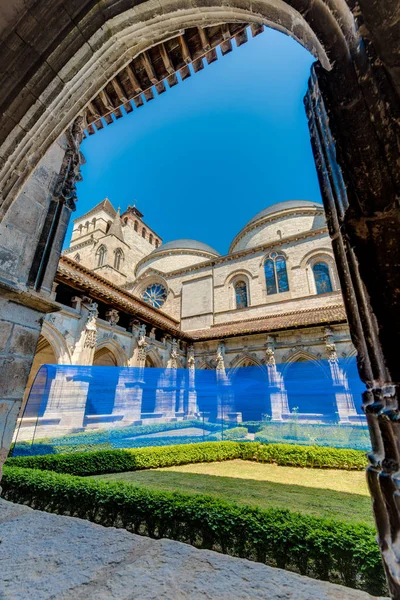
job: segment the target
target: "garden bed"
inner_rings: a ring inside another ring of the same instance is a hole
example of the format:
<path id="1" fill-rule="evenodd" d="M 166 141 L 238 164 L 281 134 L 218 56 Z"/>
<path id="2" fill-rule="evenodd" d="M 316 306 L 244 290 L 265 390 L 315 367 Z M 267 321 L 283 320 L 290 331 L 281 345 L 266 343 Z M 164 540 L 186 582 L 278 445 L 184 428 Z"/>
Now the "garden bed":
<path id="1" fill-rule="evenodd" d="M 362 470 L 367 462 L 362 452 L 324 448 L 232 442 L 215 442 L 159 448 L 150 448 L 15 458 L 6 462 L 2 484 L 4 497 L 9 500 L 27 504 L 38 509 L 84 518 L 108 526 L 124 527 L 129 531 L 157 538 L 164 537 L 265 563 L 364 590 L 376 595 L 385 593 L 385 580 L 374 528 L 368 525 L 318 517 L 278 508 L 263 509 L 227 501 L 207 495 L 154 490 L 122 482 L 98 481 L 86 476 L 120 473 L 173 466 L 238 460 L 313 468 Z"/>

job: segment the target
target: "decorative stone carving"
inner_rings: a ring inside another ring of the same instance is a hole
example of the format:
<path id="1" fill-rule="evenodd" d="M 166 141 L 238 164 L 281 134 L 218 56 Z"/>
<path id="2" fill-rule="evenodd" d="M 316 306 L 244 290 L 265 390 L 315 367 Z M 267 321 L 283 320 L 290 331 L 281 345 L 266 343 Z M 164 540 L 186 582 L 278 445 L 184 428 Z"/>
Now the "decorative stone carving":
<path id="1" fill-rule="evenodd" d="M 268 366 L 275 366 L 275 341 L 273 337 L 272 336 L 268 336 L 266 344 L 266 348 L 265 351 L 266 357 L 265 364 Z"/>
<path id="2" fill-rule="evenodd" d="M 148 344 L 146 340 L 146 328 L 145 324 L 141 324 L 138 331 L 138 361 L 142 363 L 144 363 L 146 360 L 148 349 Z"/>
<path id="3" fill-rule="evenodd" d="M 194 370 L 195 368 L 195 361 L 194 348 L 193 344 L 192 344 L 188 346 L 187 351 L 187 368 L 191 370 Z"/>
<path id="4" fill-rule="evenodd" d="M 338 357 L 335 344 L 332 330 L 328 328 L 326 328 L 324 338 L 325 342 L 325 346 L 328 357 L 328 361 L 331 362 L 336 362 L 338 359 Z"/>
<path id="5" fill-rule="evenodd" d="M 95 348 L 97 339 L 97 327 L 98 307 L 97 303 L 92 303 L 87 307 L 88 311 L 87 321 L 85 327 L 85 341 L 84 346 L 92 349 Z"/>
<path id="6" fill-rule="evenodd" d="M 106 320 L 110 323 L 111 326 L 116 326 L 119 321 L 119 312 L 115 309 L 111 309 L 107 311 L 105 315 L 106 316 Z"/>
<path id="7" fill-rule="evenodd" d="M 178 358 L 178 343 L 175 337 L 172 341 L 170 357 L 170 368 L 176 369 L 178 366 L 177 360 Z"/>
<path id="8" fill-rule="evenodd" d="M 216 362 L 217 362 L 216 366 L 216 370 L 219 371 L 225 371 L 225 342 L 221 341 L 218 345 L 216 357 Z"/>
<path id="9" fill-rule="evenodd" d="M 82 164 L 85 164 L 86 160 L 80 150 L 80 146 L 83 139 L 84 118 L 80 115 L 66 132 L 68 147 L 65 154 L 55 190 L 55 197 L 59 197 L 65 205 L 73 211 L 76 209 L 75 204 L 77 199 L 76 182 L 82 180 L 80 169 Z"/>

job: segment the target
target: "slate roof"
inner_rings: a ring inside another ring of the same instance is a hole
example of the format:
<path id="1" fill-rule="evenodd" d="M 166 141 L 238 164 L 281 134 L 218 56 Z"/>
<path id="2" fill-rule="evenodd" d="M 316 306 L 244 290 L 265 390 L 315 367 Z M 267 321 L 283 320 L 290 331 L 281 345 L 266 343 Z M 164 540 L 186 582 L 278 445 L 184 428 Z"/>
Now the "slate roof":
<path id="1" fill-rule="evenodd" d="M 105 198 L 88 212 L 76 219 L 74 219 L 74 222 L 78 221 L 86 217 L 88 217 L 94 214 L 100 210 L 103 210 L 113 218 L 114 218 L 117 213 L 117 212 L 113 206 L 108 198 Z"/>

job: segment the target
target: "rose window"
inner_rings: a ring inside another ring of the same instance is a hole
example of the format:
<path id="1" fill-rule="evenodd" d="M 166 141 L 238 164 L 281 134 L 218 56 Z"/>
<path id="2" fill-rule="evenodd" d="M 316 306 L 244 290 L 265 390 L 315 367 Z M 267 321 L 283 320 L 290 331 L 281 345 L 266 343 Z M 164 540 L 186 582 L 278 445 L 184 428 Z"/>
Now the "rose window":
<path id="1" fill-rule="evenodd" d="M 142 297 L 145 302 L 156 308 L 160 308 L 164 303 L 167 297 L 167 292 L 165 288 L 160 284 L 155 283 L 148 286 L 143 293 Z"/>

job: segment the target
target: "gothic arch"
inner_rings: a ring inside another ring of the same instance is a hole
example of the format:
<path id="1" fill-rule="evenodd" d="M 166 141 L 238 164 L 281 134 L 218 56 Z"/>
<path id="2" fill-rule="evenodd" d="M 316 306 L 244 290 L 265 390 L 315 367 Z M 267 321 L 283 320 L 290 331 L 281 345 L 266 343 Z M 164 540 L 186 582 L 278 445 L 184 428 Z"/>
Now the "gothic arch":
<path id="1" fill-rule="evenodd" d="M 264 370 L 265 370 L 265 366 L 257 357 L 245 352 L 242 352 L 235 357 L 231 363 L 229 369 L 229 378 L 233 377 L 239 368 L 243 367 L 252 366 L 257 366 Z"/>
<path id="2" fill-rule="evenodd" d="M 115 358 L 116 365 L 114 366 L 123 367 L 128 366 L 128 358 L 126 353 L 122 347 L 117 341 L 112 339 L 107 339 L 109 340 L 102 341 L 96 346 L 94 356 L 103 350 L 108 350 Z"/>
<path id="3" fill-rule="evenodd" d="M 298 362 L 302 362 L 302 361 L 306 362 L 310 361 L 315 363 L 324 370 L 324 366 L 322 362 L 310 351 L 302 349 L 298 349 L 293 352 L 289 354 L 281 365 L 281 372 L 283 376 L 288 369 L 292 363 Z"/>
<path id="4" fill-rule="evenodd" d="M 215 367 L 210 360 L 206 359 L 201 359 L 199 363 L 197 364 L 196 365 L 196 369 L 203 370 L 215 370 Z"/>
<path id="5" fill-rule="evenodd" d="M 163 368 L 164 366 L 161 358 L 155 348 L 150 348 L 147 354 L 146 361 L 148 357 L 153 364 L 151 365 L 155 368 Z"/>
<path id="6" fill-rule="evenodd" d="M 48 342 L 51 346 L 55 355 L 58 364 L 63 364 L 68 365 L 72 364 L 71 359 L 71 354 L 69 349 L 65 340 L 65 336 L 62 335 L 56 327 L 47 321 L 44 321 L 42 328 L 42 335 Z"/>

